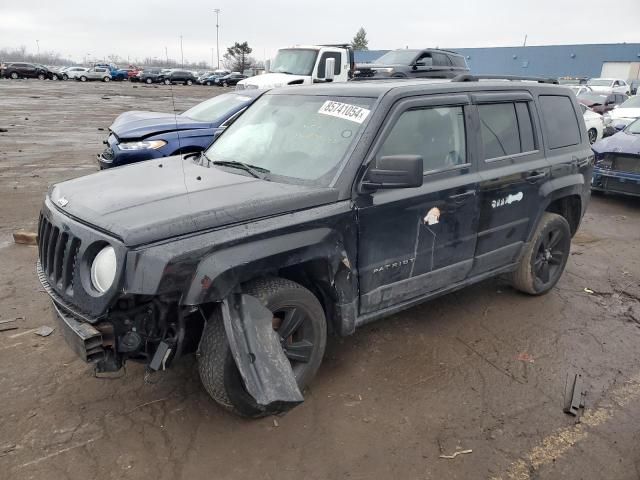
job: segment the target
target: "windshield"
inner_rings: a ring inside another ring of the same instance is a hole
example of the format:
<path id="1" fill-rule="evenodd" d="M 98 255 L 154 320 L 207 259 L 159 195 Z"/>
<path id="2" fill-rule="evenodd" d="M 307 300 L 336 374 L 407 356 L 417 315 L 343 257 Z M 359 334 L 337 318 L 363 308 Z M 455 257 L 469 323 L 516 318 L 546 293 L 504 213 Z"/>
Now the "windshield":
<path id="1" fill-rule="evenodd" d="M 265 95 L 258 100 L 219 137 L 206 152 L 206 158 L 212 162 L 240 162 L 269 171 L 271 175 L 295 180 L 292 182 L 329 186 L 348 148 L 357 137 L 368 115 L 373 98 L 361 98 L 293 95 Z"/>
<path id="2" fill-rule="evenodd" d="M 230 93 L 217 96 L 199 104 L 184 112 L 182 115 L 198 121 L 213 122 L 226 119 L 230 113 L 251 101 L 251 97 Z"/>
<path id="3" fill-rule="evenodd" d="M 594 86 L 611 86 L 612 82 L 611 80 L 601 79 L 592 79 L 587 82 L 587 85 Z"/>
<path id="4" fill-rule="evenodd" d="M 564 85 L 580 85 L 580 80 L 578 79 L 559 79 L 559 84 Z"/>
<path id="5" fill-rule="evenodd" d="M 636 119 L 635 121 L 630 124 L 626 127 L 625 132 L 633 134 L 640 134 L 640 119 Z"/>
<path id="6" fill-rule="evenodd" d="M 317 50 L 303 49 L 281 49 L 278 52 L 270 68 L 270 72 L 277 73 L 282 73 L 307 76 L 312 74 L 318 52 Z"/>
<path id="7" fill-rule="evenodd" d="M 591 93 L 584 93 L 580 95 L 579 94 L 579 98 L 595 104 L 602 104 L 606 101 L 607 95 L 603 95 Z"/>
<path id="8" fill-rule="evenodd" d="M 384 65 L 407 65 L 411 63 L 420 51 L 414 50 L 395 50 L 386 53 L 375 61 L 374 63 Z"/>
<path id="9" fill-rule="evenodd" d="M 620 105 L 620 108 L 640 108 L 640 96 L 635 96 L 631 97 Z"/>

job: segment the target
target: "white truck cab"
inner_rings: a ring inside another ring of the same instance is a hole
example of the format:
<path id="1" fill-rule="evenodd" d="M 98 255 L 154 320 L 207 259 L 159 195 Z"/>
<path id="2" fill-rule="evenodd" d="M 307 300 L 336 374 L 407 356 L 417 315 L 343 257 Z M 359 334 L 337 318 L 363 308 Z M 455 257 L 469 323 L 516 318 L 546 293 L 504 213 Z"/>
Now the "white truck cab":
<path id="1" fill-rule="evenodd" d="M 331 82 L 345 82 L 351 77 L 355 65 L 353 51 L 350 46 L 346 45 L 325 45 L 297 46 L 279 49 L 277 55 L 271 63 L 268 73 L 251 77 L 238 82 L 236 90 L 250 89 L 268 89 L 291 85 L 309 85 L 314 83 Z"/>

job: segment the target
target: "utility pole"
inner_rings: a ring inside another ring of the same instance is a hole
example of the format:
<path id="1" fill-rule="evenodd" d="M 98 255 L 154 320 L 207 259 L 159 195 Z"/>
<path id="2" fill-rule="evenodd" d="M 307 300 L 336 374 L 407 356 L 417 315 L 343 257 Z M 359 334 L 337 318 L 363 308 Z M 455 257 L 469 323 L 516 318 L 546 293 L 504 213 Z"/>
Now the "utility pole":
<path id="1" fill-rule="evenodd" d="M 523 47 L 526 47 L 527 39 L 528 35 L 526 33 L 524 39 Z"/>
<path id="2" fill-rule="evenodd" d="M 166 65 L 164 66 L 168 67 L 169 66 L 168 51 L 167 46 L 165 46 L 165 51 Z"/>
<path id="3" fill-rule="evenodd" d="M 34 40 L 36 41 L 37 47 L 37 57 L 39 61 L 40 55 L 39 41 L 38 39 Z"/>
<path id="4" fill-rule="evenodd" d="M 219 16 L 221 9 L 217 8 L 213 10 L 216 14 L 216 40 L 217 60 L 217 69 L 220 69 L 219 45 Z"/>
<path id="5" fill-rule="evenodd" d="M 184 63 L 183 46 L 183 37 L 184 36 L 180 35 L 180 40 L 181 58 L 181 68 L 185 69 L 184 68 Z"/>

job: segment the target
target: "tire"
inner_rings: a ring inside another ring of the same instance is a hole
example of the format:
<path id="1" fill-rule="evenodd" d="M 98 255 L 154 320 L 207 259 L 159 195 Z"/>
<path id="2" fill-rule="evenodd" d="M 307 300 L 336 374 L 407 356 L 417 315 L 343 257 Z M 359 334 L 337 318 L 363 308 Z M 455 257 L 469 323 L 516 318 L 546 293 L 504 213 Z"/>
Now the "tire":
<path id="1" fill-rule="evenodd" d="M 164 84 L 167 85 L 171 85 L 172 81 L 171 83 L 171 80 L 167 79 L 165 81 L 164 79 Z"/>
<path id="2" fill-rule="evenodd" d="M 69 78 L 67 74 L 63 74 L 62 76 L 62 80 L 67 81 Z"/>
<path id="3" fill-rule="evenodd" d="M 46 75 L 42 73 L 38 74 L 37 78 L 40 80 L 44 80 L 46 79 Z"/>
<path id="4" fill-rule="evenodd" d="M 186 83 L 185 81 L 186 85 L 191 86 L 193 83 L 193 81 L 189 79 L 188 81 L 187 79 Z"/>
<path id="5" fill-rule="evenodd" d="M 210 81 L 207 81 L 206 84 L 207 86 L 211 86 L 212 85 Z"/>
<path id="6" fill-rule="evenodd" d="M 571 233 L 569 225 L 565 218 L 557 214 L 545 212 L 542 217 L 530 242 L 527 246 L 520 260 L 518 267 L 512 274 L 511 281 L 514 288 L 530 295 L 543 295 L 552 289 L 561 277 L 570 253 Z"/>
<path id="7" fill-rule="evenodd" d="M 228 87 L 228 84 L 225 80 L 222 84 L 223 87 Z"/>
<path id="8" fill-rule="evenodd" d="M 57 74 L 53 74 L 52 76 L 52 80 L 55 81 L 59 80 L 59 78 Z"/>
<path id="9" fill-rule="evenodd" d="M 146 84 L 151 84 L 153 82 L 151 78 L 147 78 L 145 81 Z"/>
<path id="10" fill-rule="evenodd" d="M 19 76 L 17 72 L 12 72 L 10 75 L 11 79 L 14 79 L 15 80 L 19 78 Z"/>
<path id="11" fill-rule="evenodd" d="M 597 130 L 594 128 L 592 128 L 588 130 L 588 139 L 590 144 L 594 144 L 597 140 Z"/>
<path id="12" fill-rule="evenodd" d="M 85 76 L 80 76 L 79 79 L 81 82 L 85 82 L 87 81 L 87 77 Z"/>
<path id="13" fill-rule="evenodd" d="M 288 311 L 301 312 L 303 319 L 290 336 L 283 340 L 283 344 L 290 346 L 304 342 L 310 342 L 311 346 L 305 345 L 305 349 L 309 349 L 307 362 L 292 361 L 292 367 L 299 387 L 302 391 L 314 377 L 321 363 L 326 345 L 327 327 L 324 311 L 318 300 L 309 290 L 294 282 L 280 278 L 265 278 L 253 281 L 243 285 L 242 291 L 257 298 L 274 313 L 274 322 L 280 321 L 277 331 L 286 324 L 277 317 Z M 229 347 L 223 322 L 219 309 L 216 308 L 205 326 L 197 355 L 199 372 L 204 388 L 214 400 L 224 408 L 244 417 L 256 418 L 285 412 L 288 408 L 281 405 L 273 405 L 267 409 L 257 404 L 246 390 Z M 285 351 L 288 357 L 294 353 Z"/>
<path id="14" fill-rule="evenodd" d="M 106 76 L 104 77 L 103 78 L 103 82 L 107 83 L 108 82 L 112 79 L 111 78 Z"/>

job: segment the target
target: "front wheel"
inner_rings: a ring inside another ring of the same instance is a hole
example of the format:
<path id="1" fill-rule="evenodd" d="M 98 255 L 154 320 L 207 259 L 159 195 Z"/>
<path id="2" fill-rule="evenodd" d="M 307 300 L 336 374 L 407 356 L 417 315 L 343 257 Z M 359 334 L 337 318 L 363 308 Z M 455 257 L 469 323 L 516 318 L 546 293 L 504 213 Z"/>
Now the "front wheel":
<path id="1" fill-rule="evenodd" d="M 298 385 L 301 391 L 308 385 L 315 375 L 321 363 L 326 345 L 327 327 L 323 309 L 315 295 L 297 283 L 281 278 L 266 278 L 253 281 L 243 285 L 242 291 L 259 299 L 273 314 L 272 326 L 279 335 L 284 352 L 289 360 Z M 197 355 L 200 377 L 206 390 L 213 399 L 222 406 L 242 416 L 255 418 L 287 411 L 283 406 L 272 406 L 268 409 L 257 404 L 246 390 L 229 346 L 222 318 L 219 310 L 215 309 L 205 325 Z"/>
<path id="2" fill-rule="evenodd" d="M 193 81 L 189 79 L 189 80 L 186 81 L 186 85 L 191 86 L 193 83 Z"/>
<path id="3" fill-rule="evenodd" d="M 85 82 L 87 81 L 87 77 L 85 76 L 80 76 L 80 78 L 79 78 L 81 82 Z"/>
<path id="4" fill-rule="evenodd" d="M 14 80 L 19 78 L 19 76 L 17 72 L 12 72 L 10 75 L 11 79 L 15 79 Z"/>
<path id="5" fill-rule="evenodd" d="M 105 83 L 110 81 L 111 79 L 111 78 L 106 76 L 103 78 L 103 82 L 105 82 Z"/>
<path id="6" fill-rule="evenodd" d="M 44 80 L 46 79 L 46 75 L 42 73 L 38 74 L 37 78 L 40 80 Z"/>
<path id="7" fill-rule="evenodd" d="M 148 84 L 151 84 L 152 83 L 152 79 L 150 78 L 148 78 L 144 81 Z"/>
<path id="8" fill-rule="evenodd" d="M 566 265 L 570 253 L 571 233 L 569 225 L 565 218 L 557 214 L 545 212 L 542 217 L 530 242 L 526 248 L 516 270 L 512 275 L 512 285 L 518 290 L 531 295 L 543 295 L 553 288 L 560 278 Z"/>
<path id="9" fill-rule="evenodd" d="M 63 74 L 62 76 L 62 80 L 65 81 L 67 81 L 69 78 L 67 74 Z"/>
<path id="10" fill-rule="evenodd" d="M 222 87 L 228 87 L 228 84 L 225 80 L 222 85 L 224 86 Z"/>
<path id="11" fill-rule="evenodd" d="M 167 85 L 171 85 L 171 81 L 169 79 L 165 79 L 167 80 L 164 80 L 164 84 Z"/>

